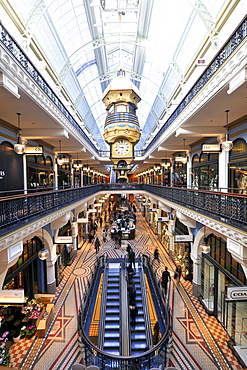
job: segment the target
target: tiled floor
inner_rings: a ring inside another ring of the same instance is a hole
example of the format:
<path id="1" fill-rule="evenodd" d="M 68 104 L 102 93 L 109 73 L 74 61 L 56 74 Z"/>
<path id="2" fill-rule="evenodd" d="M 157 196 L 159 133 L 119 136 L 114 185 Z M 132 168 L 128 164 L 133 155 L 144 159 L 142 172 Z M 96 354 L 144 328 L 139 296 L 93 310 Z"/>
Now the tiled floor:
<path id="1" fill-rule="evenodd" d="M 65 269 L 65 274 L 55 296 L 54 323 L 45 339 L 22 340 L 10 348 L 11 359 L 11 366 L 20 369 L 53 370 L 69 370 L 72 363 L 83 361 L 78 339 L 77 326 L 77 320 L 81 297 L 87 286 L 89 273 L 94 266 L 96 257 L 94 245 L 86 242 L 79 251 L 73 264 Z M 241 370 L 241 367 L 227 346 L 226 339 L 226 334 L 215 318 L 208 316 L 196 298 L 192 296 L 192 284 L 181 279 L 181 283 L 176 287 L 172 281 L 170 292 L 170 303 L 173 315 L 173 345 L 170 358 L 170 365 L 183 370 L 207 370 L 222 369 Z M 161 255 L 161 262 L 156 266 L 160 276 L 166 264 L 172 274 L 174 266 L 167 254 L 141 214 L 137 211 L 137 219 L 136 238 L 130 242 L 137 256 L 141 253 L 153 255 L 154 248 L 158 247 Z M 113 257 L 127 255 L 124 241 L 121 249 L 114 249 L 114 243 L 109 240 L 103 244 L 101 229 L 98 234 L 101 242 L 101 248 L 98 256 L 104 254 Z M 83 274 L 79 277 L 73 274 L 74 268 L 83 268 Z"/>

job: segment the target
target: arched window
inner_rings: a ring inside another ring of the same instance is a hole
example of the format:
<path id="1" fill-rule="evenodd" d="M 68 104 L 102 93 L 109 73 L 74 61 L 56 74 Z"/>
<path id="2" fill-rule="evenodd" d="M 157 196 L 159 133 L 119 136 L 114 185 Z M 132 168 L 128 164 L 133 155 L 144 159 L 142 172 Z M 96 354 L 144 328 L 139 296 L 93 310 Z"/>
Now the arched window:
<path id="1" fill-rule="evenodd" d="M 208 154 L 206 153 L 202 153 L 200 157 L 200 163 L 204 162 L 208 162 Z"/>
<path id="2" fill-rule="evenodd" d="M 199 158 L 197 154 L 195 154 L 192 159 L 192 165 L 195 165 L 199 163 Z"/>
<path id="3" fill-rule="evenodd" d="M 49 156 L 47 156 L 45 160 L 46 166 L 48 167 L 52 167 L 53 166 L 53 162 L 51 157 Z"/>
<path id="4" fill-rule="evenodd" d="M 37 163 L 40 165 L 44 166 L 45 164 L 45 159 L 43 155 L 38 155 L 37 158 Z"/>
<path id="5" fill-rule="evenodd" d="M 6 147 L 11 148 L 13 149 L 14 147 L 11 143 L 7 141 L 3 141 L 1 144 L 1 145 Z"/>
<path id="6" fill-rule="evenodd" d="M 233 147 L 231 151 L 231 155 L 237 155 L 243 153 L 247 152 L 246 151 L 246 143 L 244 139 L 240 138 L 238 139 L 236 139 L 233 143 Z"/>

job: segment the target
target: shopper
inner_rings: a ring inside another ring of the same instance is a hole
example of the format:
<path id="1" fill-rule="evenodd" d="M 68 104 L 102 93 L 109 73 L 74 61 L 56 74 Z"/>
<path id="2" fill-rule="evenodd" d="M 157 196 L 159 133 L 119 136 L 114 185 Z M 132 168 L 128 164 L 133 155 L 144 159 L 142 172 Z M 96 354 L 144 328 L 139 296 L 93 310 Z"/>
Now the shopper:
<path id="1" fill-rule="evenodd" d="M 130 311 L 131 327 L 134 328 L 135 328 L 136 324 L 136 317 L 138 313 L 138 308 L 135 306 L 130 306 L 129 309 L 130 307 Z"/>
<path id="2" fill-rule="evenodd" d="M 168 281 L 171 281 L 171 277 L 167 267 L 165 267 L 165 269 L 162 274 L 162 288 L 163 286 L 165 297 L 167 294 L 167 289 Z"/>
<path id="3" fill-rule="evenodd" d="M 100 242 L 98 237 L 96 237 L 95 242 L 95 246 L 96 254 L 99 252 Z"/>
<path id="4" fill-rule="evenodd" d="M 182 269 L 180 265 L 177 265 L 175 271 L 174 276 L 174 280 L 178 281 L 176 282 L 179 283 L 180 281 L 180 280 L 182 273 Z"/>

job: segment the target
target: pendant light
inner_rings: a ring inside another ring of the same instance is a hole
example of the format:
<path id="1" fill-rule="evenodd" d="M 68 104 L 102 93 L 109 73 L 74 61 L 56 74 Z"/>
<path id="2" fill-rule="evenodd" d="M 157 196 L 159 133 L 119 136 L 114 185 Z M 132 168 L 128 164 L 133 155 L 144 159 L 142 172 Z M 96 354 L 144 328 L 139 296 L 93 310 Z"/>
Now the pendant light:
<path id="1" fill-rule="evenodd" d="M 14 145 L 14 151 L 18 154 L 24 154 L 25 150 L 25 148 L 26 148 L 24 144 L 22 144 L 21 138 L 21 134 L 20 119 L 21 113 L 15 113 L 17 114 L 18 126 L 18 140 L 17 144 Z"/>
<path id="2" fill-rule="evenodd" d="M 41 248 L 38 253 L 38 258 L 41 260 L 46 260 L 48 258 L 49 252 L 45 247 L 44 245 L 43 238 L 44 240 L 43 233 L 43 227 L 42 230 L 42 239 Z"/>
<path id="3" fill-rule="evenodd" d="M 222 142 L 221 146 L 223 151 L 230 151 L 233 147 L 233 142 L 229 140 L 228 125 L 228 118 L 229 110 L 227 110 L 225 111 L 226 115 L 226 124 L 225 128 L 226 128 L 225 140 L 226 141 Z"/>
<path id="4" fill-rule="evenodd" d="M 210 252 L 210 245 L 207 241 L 207 239 L 205 233 L 205 225 L 204 228 L 204 237 L 203 241 L 200 245 L 200 246 L 202 253 L 207 254 Z"/>

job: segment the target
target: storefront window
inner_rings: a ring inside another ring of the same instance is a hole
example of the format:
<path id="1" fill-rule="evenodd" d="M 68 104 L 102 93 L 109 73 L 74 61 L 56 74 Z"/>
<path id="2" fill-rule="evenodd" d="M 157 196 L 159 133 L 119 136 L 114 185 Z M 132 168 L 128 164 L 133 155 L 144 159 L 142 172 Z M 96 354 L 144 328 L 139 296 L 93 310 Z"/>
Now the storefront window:
<path id="1" fill-rule="evenodd" d="M 247 173 L 246 150 L 247 146 L 244 139 L 241 138 L 234 141 L 232 150 L 230 151 L 229 164 L 229 192 L 236 192 L 240 194 L 247 194 Z"/>
<path id="2" fill-rule="evenodd" d="M 201 188 L 207 190 L 218 190 L 218 154 L 216 153 L 206 154 L 208 153 L 202 153 L 200 158 L 195 154 L 192 159 L 191 180 L 192 187 L 196 189 Z"/>

